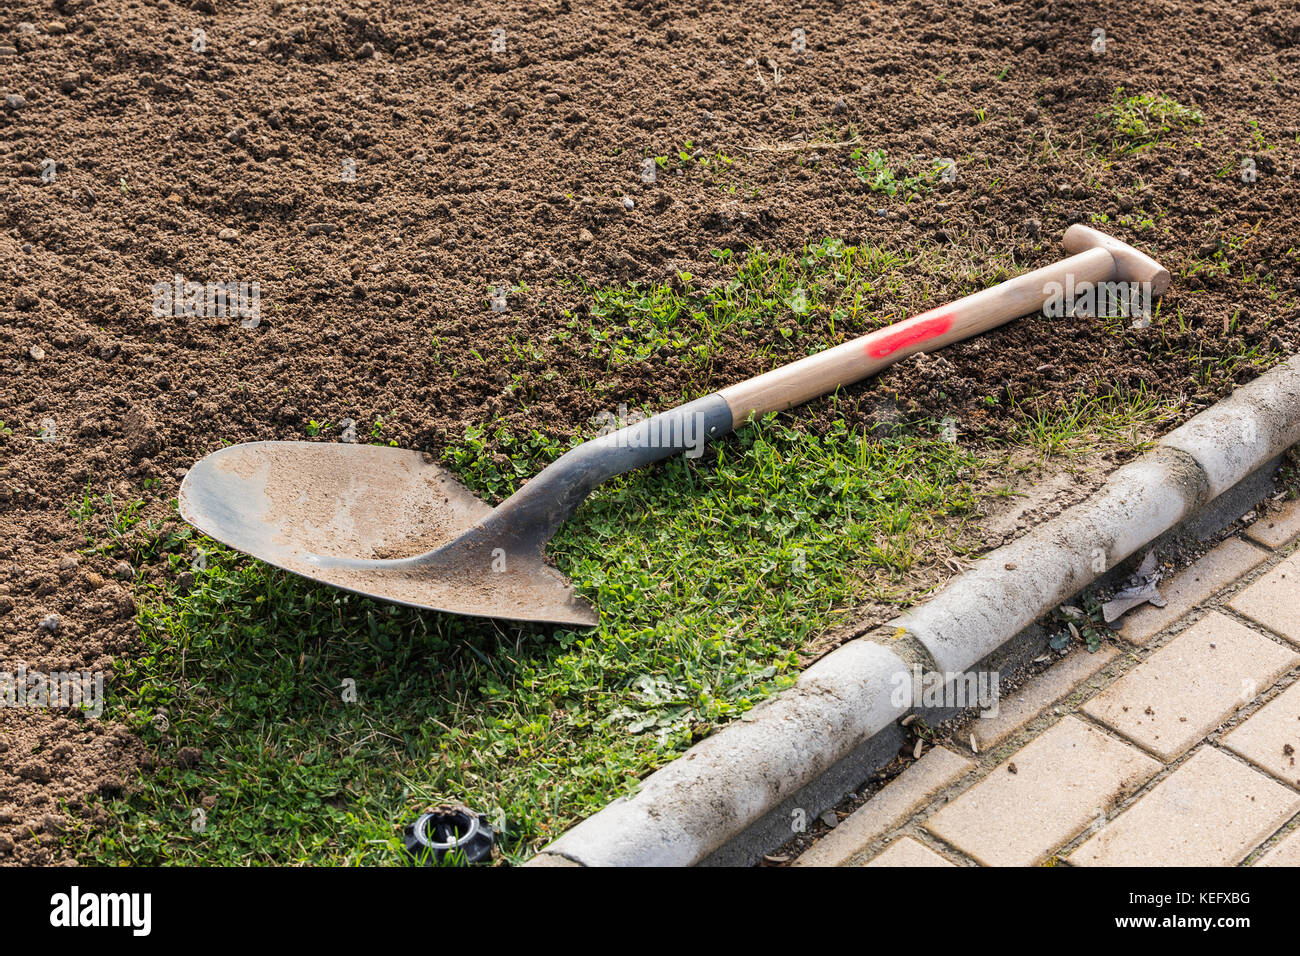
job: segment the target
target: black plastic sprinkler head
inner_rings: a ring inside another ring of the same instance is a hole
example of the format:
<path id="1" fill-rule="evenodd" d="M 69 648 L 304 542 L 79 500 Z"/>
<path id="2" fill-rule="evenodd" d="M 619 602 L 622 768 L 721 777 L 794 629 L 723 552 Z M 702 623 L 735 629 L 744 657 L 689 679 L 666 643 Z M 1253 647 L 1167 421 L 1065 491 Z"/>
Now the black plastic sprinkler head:
<path id="1" fill-rule="evenodd" d="M 494 843 L 494 832 L 485 814 L 478 814 L 463 806 L 441 806 L 429 810 L 404 829 L 404 848 L 414 862 L 425 865 L 436 865 L 448 854 L 458 850 L 466 863 L 478 863 L 490 860 Z"/>

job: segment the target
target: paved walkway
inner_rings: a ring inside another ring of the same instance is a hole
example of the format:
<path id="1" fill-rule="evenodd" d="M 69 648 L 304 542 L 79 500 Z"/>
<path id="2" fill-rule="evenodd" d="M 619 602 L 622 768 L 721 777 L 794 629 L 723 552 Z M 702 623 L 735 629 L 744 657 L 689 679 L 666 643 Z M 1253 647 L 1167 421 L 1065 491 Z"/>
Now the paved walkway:
<path id="1" fill-rule="evenodd" d="M 1119 865 L 1300 865 L 1300 540 L 1300 502 L 1264 515 L 1162 585 L 1167 608 L 1144 607 L 1128 613 L 1115 644 L 1092 655 L 1079 649 L 1002 700 L 997 717 L 972 721 L 966 744 L 934 747 L 800 856 L 794 865 L 934 866 Z"/>

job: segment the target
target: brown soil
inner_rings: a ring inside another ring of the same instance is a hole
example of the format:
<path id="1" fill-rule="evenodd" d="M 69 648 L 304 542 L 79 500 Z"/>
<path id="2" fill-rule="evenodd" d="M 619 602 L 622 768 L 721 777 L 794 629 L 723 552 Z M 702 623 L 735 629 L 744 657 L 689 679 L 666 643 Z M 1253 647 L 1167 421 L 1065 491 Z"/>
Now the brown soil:
<path id="1" fill-rule="evenodd" d="M 1027 267 L 1053 260 L 1066 225 L 1104 212 L 1108 229 L 1162 259 L 1176 275 L 1155 330 L 1117 334 L 1096 320 L 1022 322 L 944 352 L 945 364 L 909 362 L 850 394 L 896 393 L 913 414 L 954 414 L 967 435 L 1000 434 L 1009 402 L 987 406 L 991 394 L 1050 404 L 1097 380 L 1205 403 L 1254 372 L 1213 370 L 1219 357 L 1294 347 L 1300 203 L 1297 14 L 1294 2 L 1099 2 L 817 3 L 701 2 L 689 13 L 662 0 L 454 4 L 361 0 L 330 7 L 255 0 L 10 0 L 0 16 L 0 162 L 0 257 L 0 435 L 0 668 L 106 670 L 134 645 L 133 599 L 107 555 L 66 561 L 82 544 L 68 510 L 88 488 L 133 497 L 150 477 L 174 488 L 190 463 L 225 442 L 303 438 L 306 421 L 385 420 L 384 438 L 437 454 L 468 425 L 497 422 L 569 435 L 616 401 L 668 407 L 685 391 L 721 387 L 763 369 L 763 336 L 725 340 L 705 382 L 669 353 L 611 370 L 575 348 L 504 362 L 508 341 L 540 340 L 584 300 L 569 278 L 600 284 L 667 279 L 688 270 L 705 286 L 727 276 L 710 249 L 797 251 L 805 239 L 832 236 L 899 249 L 1003 250 Z M 63 805 L 78 815 L 95 789 L 117 787 L 148 759 L 132 739 L 96 720 L 0 710 L 0 861 L 52 861 Z M 1118 88 L 1169 95 L 1204 112 L 1205 126 L 1171 133 L 1156 150 L 1114 155 L 1095 116 Z M 855 130 L 865 149 L 956 159 L 959 180 L 910 205 L 865 190 L 839 142 Z M 244 329 L 237 319 L 154 318 L 152 285 L 178 273 L 191 280 L 260 282 L 262 324 Z M 676 153 L 686 143 L 733 156 L 731 193 L 696 167 L 642 184 L 641 157 Z M 1223 243 L 1232 269 L 1182 274 L 1214 252 Z M 492 287 L 523 284 L 500 313 L 487 306 Z M 1246 156 L 1258 165 L 1258 182 L 1243 184 L 1235 171 Z M 832 414 L 826 404 L 798 413 L 812 428 Z M 1107 52 L 1089 53 L 1093 28 L 1106 29 Z M 526 382 L 527 407 L 507 387 L 516 374 Z M 919 299 L 894 303 L 901 314 L 936 304 Z M 791 51 L 793 29 L 805 30 L 807 50 Z M 34 440 L 45 419 L 56 427 L 53 441 Z M 37 629 L 48 613 L 61 615 L 57 632 Z M 491 50 L 496 28 L 505 30 L 505 52 Z M 1154 220 L 1138 233 L 1119 218 Z M 850 401 L 839 412 L 869 421 Z"/>

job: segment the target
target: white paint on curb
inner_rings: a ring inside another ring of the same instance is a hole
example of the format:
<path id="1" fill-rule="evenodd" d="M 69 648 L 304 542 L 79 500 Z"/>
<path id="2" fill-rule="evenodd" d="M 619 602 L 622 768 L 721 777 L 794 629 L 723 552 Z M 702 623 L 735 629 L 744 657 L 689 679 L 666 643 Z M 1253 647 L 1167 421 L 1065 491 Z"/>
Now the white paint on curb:
<path id="1" fill-rule="evenodd" d="M 906 612 L 892 625 L 921 643 L 940 671 L 964 671 L 998 651 L 1028 627 L 1103 574 L 1300 441 L 1300 357 L 1294 357 L 1168 435 L 1151 454 L 1115 472 L 1100 491 L 1081 504 L 991 554 L 924 605 Z M 794 687 L 768 701 L 648 777 L 635 795 L 617 800 L 563 834 L 527 865 L 556 865 L 561 859 L 584 865 L 693 865 L 732 840 L 910 709 L 891 704 L 892 690 L 911 675 L 901 658 L 883 646 L 862 637 L 839 648 L 805 671 Z"/>

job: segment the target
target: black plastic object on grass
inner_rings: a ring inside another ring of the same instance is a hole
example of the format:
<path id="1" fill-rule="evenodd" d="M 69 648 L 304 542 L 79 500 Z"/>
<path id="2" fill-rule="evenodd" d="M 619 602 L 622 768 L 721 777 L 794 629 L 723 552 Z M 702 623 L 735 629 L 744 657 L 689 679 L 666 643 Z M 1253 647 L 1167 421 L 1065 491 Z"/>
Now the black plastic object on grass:
<path id="1" fill-rule="evenodd" d="M 462 806 L 445 806 L 431 809 L 404 829 L 404 848 L 414 862 L 424 865 L 434 865 L 441 862 L 448 854 L 458 851 L 462 854 L 465 862 L 470 864 L 490 861 L 496 834 L 485 816 Z"/>

